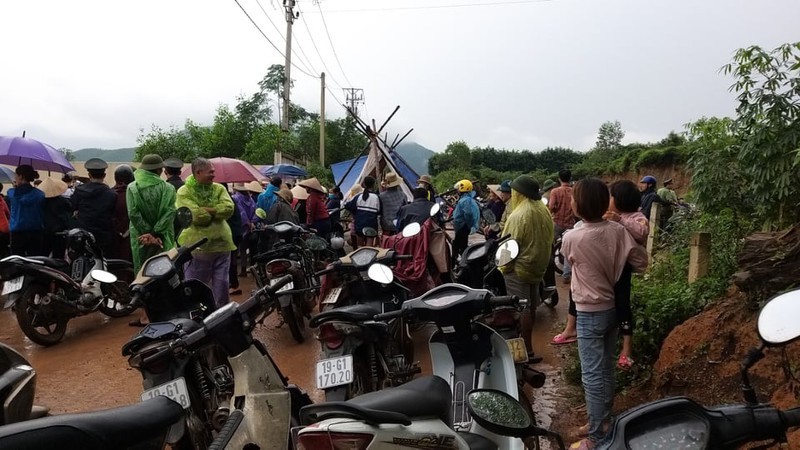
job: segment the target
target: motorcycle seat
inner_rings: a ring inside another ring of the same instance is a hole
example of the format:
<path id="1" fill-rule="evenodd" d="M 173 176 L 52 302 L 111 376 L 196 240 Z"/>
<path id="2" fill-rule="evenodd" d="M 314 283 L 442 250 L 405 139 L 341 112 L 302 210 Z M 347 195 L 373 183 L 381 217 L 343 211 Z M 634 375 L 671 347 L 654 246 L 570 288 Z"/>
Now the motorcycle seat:
<path id="1" fill-rule="evenodd" d="M 382 313 L 377 307 L 370 304 L 357 304 L 336 308 L 322 312 L 313 317 L 309 323 L 309 327 L 316 328 L 321 324 L 326 322 L 333 321 L 360 322 L 370 320 L 376 315 Z"/>
<path id="2" fill-rule="evenodd" d="M 469 450 L 498 450 L 498 445 L 491 440 L 484 436 L 478 434 L 466 432 L 458 432 L 458 434 L 461 438 L 465 440 L 468 446 Z"/>
<path id="3" fill-rule="evenodd" d="M 451 423 L 451 387 L 443 378 L 432 375 L 418 378 L 396 387 L 383 389 L 379 391 L 363 394 L 346 402 L 370 409 L 388 411 L 403 414 L 411 418 L 424 417 L 437 417 L 450 427 Z"/>
<path id="4" fill-rule="evenodd" d="M 167 342 L 177 337 L 182 333 L 188 334 L 199 329 L 203 326 L 202 322 L 184 318 L 176 318 L 168 321 L 160 322 L 152 322 L 139 331 L 130 341 L 123 345 L 122 350 L 122 355 L 127 356 L 131 355 L 139 351 L 144 345 L 157 340 Z"/>
<path id="5" fill-rule="evenodd" d="M 45 266 L 54 268 L 59 269 L 64 269 L 69 267 L 69 263 L 62 259 L 53 258 L 41 256 L 31 256 L 27 258 L 38 261 L 41 261 Z"/>
<path id="6" fill-rule="evenodd" d="M 364 394 L 347 401 L 321 403 L 304 406 L 300 411 L 301 424 L 309 424 L 333 418 L 348 418 L 365 421 L 366 423 L 375 425 L 392 423 L 411 425 L 411 419 L 436 417 L 450 426 L 451 393 L 449 384 L 442 378 L 435 376 L 426 376 L 411 381 L 400 386 Z"/>
<path id="7" fill-rule="evenodd" d="M 79 448 L 85 450 L 127 448 L 150 442 L 157 446 L 163 444 L 163 438 L 171 425 L 184 417 L 183 407 L 166 397 L 159 397 L 129 406 L 92 412 L 61 415 L 20 422 L 0 427 L 0 448 L 29 449 L 52 449 Z"/>

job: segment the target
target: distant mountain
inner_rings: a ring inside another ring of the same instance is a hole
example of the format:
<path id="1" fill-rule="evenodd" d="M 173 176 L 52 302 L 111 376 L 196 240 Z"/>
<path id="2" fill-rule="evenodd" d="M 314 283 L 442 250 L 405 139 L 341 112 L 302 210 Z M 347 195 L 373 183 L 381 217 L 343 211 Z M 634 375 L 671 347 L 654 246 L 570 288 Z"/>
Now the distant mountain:
<path id="1" fill-rule="evenodd" d="M 407 143 L 402 143 L 395 149 L 399 154 L 418 175 L 428 174 L 428 161 L 435 152 L 414 142 L 409 142 Z"/>
<path id="2" fill-rule="evenodd" d="M 94 148 L 85 148 L 73 152 L 74 160 L 77 161 L 85 161 L 92 158 L 100 158 L 107 162 L 131 162 L 133 161 L 136 148 L 124 148 L 109 150 Z"/>

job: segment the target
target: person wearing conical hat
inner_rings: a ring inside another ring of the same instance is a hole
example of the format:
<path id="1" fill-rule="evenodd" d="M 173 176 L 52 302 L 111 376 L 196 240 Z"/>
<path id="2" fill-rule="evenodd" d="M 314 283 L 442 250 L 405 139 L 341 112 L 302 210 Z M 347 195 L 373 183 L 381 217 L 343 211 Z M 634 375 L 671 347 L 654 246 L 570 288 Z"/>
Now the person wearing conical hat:
<path id="1" fill-rule="evenodd" d="M 43 219 L 45 231 L 43 237 L 42 246 L 42 255 L 51 257 L 64 260 L 66 248 L 65 238 L 55 234 L 69 229 L 72 215 L 72 208 L 69 200 L 62 195 L 68 190 L 67 184 L 60 180 L 48 177 L 43 180 L 41 184 L 36 187 L 45 193 L 45 197 L 42 207 Z"/>
<path id="2" fill-rule="evenodd" d="M 304 187 L 308 193 L 308 198 L 306 202 L 306 224 L 317 230 L 316 234 L 322 237 L 327 238 L 331 230 L 331 220 L 326 205 L 326 196 L 327 192 L 316 178 L 312 178 L 298 183 L 298 185 Z"/>
<path id="3" fill-rule="evenodd" d="M 398 230 L 395 224 L 400 208 L 408 203 L 406 195 L 401 189 L 402 179 L 395 172 L 389 172 L 384 176 L 385 189 L 379 196 L 382 204 L 381 225 L 384 234 L 389 235 L 396 234 Z"/>
<path id="4" fill-rule="evenodd" d="M 251 233 L 254 228 L 257 217 L 255 214 L 256 206 L 256 202 L 252 195 L 254 191 L 259 193 L 262 192 L 261 185 L 255 181 L 250 183 L 234 183 L 232 198 L 240 215 L 242 230 L 242 239 L 238 248 L 239 264 L 241 268 L 239 275 L 243 277 L 247 275 L 248 260 L 247 255 L 249 249 L 251 258 L 257 254 L 257 242 L 258 236 Z"/>

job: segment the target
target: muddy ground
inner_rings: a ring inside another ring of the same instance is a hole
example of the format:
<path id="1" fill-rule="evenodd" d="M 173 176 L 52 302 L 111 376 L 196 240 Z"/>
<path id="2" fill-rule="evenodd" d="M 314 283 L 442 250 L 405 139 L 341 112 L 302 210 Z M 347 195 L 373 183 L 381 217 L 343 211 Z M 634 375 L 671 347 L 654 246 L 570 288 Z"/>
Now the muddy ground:
<path id="1" fill-rule="evenodd" d="M 127 359 L 120 354 L 121 347 L 140 329 L 128 326 L 128 322 L 140 315 L 139 311 L 126 318 L 112 319 L 96 313 L 70 321 L 66 337 L 61 343 L 51 347 L 41 347 L 24 337 L 11 311 L 1 311 L 0 316 L 0 340 L 20 351 L 37 371 L 38 377 L 35 403 L 51 408 L 53 414 L 94 410 L 127 405 L 138 401 L 142 390 L 140 373 L 128 366 Z M 552 336 L 564 322 L 567 303 L 562 301 L 554 310 L 540 305 L 537 315 L 534 350 L 545 358 L 537 367 L 549 376 L 544 388 L 534 391 L 529 389 L 539 424 L 545 427 L 563 428 L 553 421 L 566 404 L 560 394 L 564 387 L 560 366 L 561 358 L 548 343 Z M 277 328 L 278 318 L 272 314 L 254 334 L 263 341 L 281 369 L 291 380 L 309 392 L 315 401 L 322 401 L 321 391 L 315 389 L 313 377 L 313 365 L 319 356 L 320 347 L 311 330 L 307 329 L 305 343 L 297 344 L 291 337 L 287 327 Z M 430 373 L 431 368 L 426 345 L 431 328 L 427 327 L 415 335 L 415 359 L 419 360 L 424 373 Z M 232 297 L 236 301 L 244 301 L 253 287 L 252 278 L 242 278 L 242 288 L 246 295 Z M 561 299 L 567 298 L 567 285 L 559 281 Z"/>

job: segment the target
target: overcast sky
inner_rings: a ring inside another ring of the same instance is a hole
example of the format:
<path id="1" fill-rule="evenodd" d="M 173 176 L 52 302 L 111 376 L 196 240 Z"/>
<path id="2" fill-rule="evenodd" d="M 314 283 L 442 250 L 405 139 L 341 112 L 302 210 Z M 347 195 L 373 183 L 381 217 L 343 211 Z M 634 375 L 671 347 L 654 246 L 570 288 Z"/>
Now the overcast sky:
<path id="1" fill-rule="evenodd" d="M 473 146 L 538 150 L 555 144 L 586 151 L 594 144 L 598 127 L 606 120 L 620 120 L 628 141 L 654 141 L 702 116 L 734 114 L 734 95 L 727 90 L 732 81 L 718 71 L 738 48 L 755 44 L 770 48 L 798 39 L 799 0 L 550 0 L 320 0 L 296 0 L 301 14 L 294 27 L 295 63 L 303 70 L 328 73 L 329 92 L 326 111 L 332 119 L 344 116 L 342 87 L 363 87 L 366 103 L 360 110 L 362 117 L 382 122 L 398 104 L 402 107 L 388 127 L 390 135 L 415 130 L 408 139 L 440 151 L 451 141 L 462 140 Z M 141 128 L 182 126 L 186 118 L 208 125 L 219 103 L 234 104 L 238 94 L 251 95 L 271 64 L 283 64 L 283 57 L 264 39 L 233 0 L 11 0 L 0 3 L 2 53 L 4 60 L 0 74 L 0 136 L 27 133 L 56 147 L 79 148 L 90 147 L 113 148 L 135 146 Z M 280 0 L 239 0 L 244 8 L 282 52 L 285 23 Z M 292 68 L 292 100 L 313 112 L 319 112 L 319 81 Z M 330 31 L 330 42 L 322 18 Z"/>

